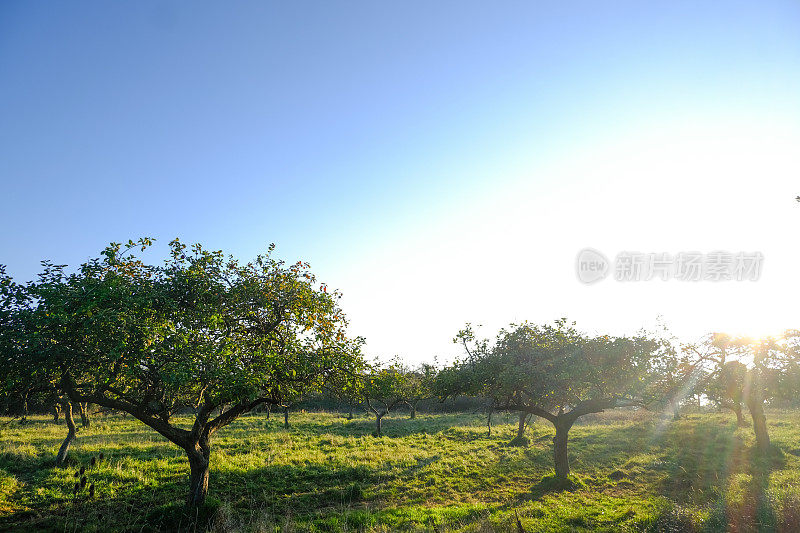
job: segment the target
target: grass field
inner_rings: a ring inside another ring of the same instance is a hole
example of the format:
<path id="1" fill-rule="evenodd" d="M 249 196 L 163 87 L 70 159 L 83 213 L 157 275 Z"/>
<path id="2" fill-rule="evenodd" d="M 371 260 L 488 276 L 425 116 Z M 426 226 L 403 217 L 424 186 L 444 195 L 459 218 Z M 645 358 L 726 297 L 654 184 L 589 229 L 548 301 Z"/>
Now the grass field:
<path id="1" fill-rule="evenodd" d="M 541 420 L 528 429 L 529 447 L 509 447 L 517 418 L 496 414 L 493 434 L 487 437 L 484 415 L 420 414 L 414 421 L 400 414 L 384 421 L 384 438 L 371 437 L 372 420 L 365 417 L 349 421 L 333 413 L 295 413 L 289 431 L 281 428 L 282 420 L 258 414 L 247 415 L 221 431 L 214 442 L 208 507 L 197 521 L 186 515 L 183 506 L 188 483 L 188 464 L 183 452 L 140 423 L 118 417 L 96 418 L 92 427 L 81 431 L 66 469 L 51 466 L 66 429 L 41 416 L 22 426 L 15 421 L 0 428 L 0 530 L 131 531 L 195 529 L 204 524 L 216 531 L 391 531 L 395 530 L 466 531 L 517 531 L 516 516 L 527 531 L 800 531 L 800 412 L 768 412 L 775 451 L 769 459 L 752 460 L 752 430 L 736 428 L 734 416 L 725 414 L 693 414 L 668 424 L 649 414 L 617 411 L 587 419 L 571 431 L 570 454 L 575 483 L 567 490 L 557 490 L 550 481 L 552 427 Z M 87 473 L 88 484 L 95 483 L 95 496 L 90 499 L 87 488 L 74 497 L 75 471 L 102 452 L 106 457 Z"/>

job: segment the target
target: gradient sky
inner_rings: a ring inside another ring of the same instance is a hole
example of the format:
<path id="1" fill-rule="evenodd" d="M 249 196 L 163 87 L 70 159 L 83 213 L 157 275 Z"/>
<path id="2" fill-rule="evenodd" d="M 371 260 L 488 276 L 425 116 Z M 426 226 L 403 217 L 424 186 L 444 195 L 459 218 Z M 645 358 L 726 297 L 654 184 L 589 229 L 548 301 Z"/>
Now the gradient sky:
<path id="1" fill-rule="evenodd" d="M 781 2 L 410 2 L 33 2 L 6 0 L 0 4 L 0 260 L 20 280 L 35 277 L 41 258 L 74 265 L 98 253 L 106 243 L 149 235 L 160 239 L 155 257 L 175 235 L 248 259 L 275 241 L 279 257 L 309 260 L 321 279 L 342 290 L 353 333 L 366 336 L 371 355 L 401 355 L 412 361 L 451 358 L 458 350 L 449 341 L 466 321 L 482 324 L 487 336 L 507 322 L 570 317 L 587 329 L 626 332 L 653 325 L 659 316 L 683 338 L 714 330 L 761 334 L 800 326 L 798 307 L 800 156 L 800 2 Z M 765 257 L 762 279 L 750 283 L 604 282 L 589 287 L 577 282 L 573 265 L 578 251 L 588 245 L 612 256 L 618 252 L 761 251 Z"/>

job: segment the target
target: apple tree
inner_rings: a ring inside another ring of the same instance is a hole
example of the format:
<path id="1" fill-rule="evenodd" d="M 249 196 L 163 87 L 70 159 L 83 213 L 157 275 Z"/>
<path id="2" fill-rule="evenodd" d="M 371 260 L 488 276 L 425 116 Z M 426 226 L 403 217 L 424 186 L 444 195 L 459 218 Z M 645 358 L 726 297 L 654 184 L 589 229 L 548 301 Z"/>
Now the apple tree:
<path id="1" fill-rule="evenodd" d="M 481 390 L 495 398 L 499 409 L 528 413 L 548 420 L 555 428 L 553 454 L 556 478 L 566 479 L 570 473 L 567 449 L 569 430 L 581 416 L 621 406 L 643 405 L 642 390 L 650 371 L 651 361 L 664 347 L 661 342 L 642 336 L 624 337 L 588 336 L 580 332 L 563 318 L 551 325 L 513 324 L 499 332 L 493 343 L 481 341 L 476 344 L 480 349 L 470 351 L 467 357 L 456 366 L 469 376 L 461 380 L 473 390 Z M 467 338 L 473 336 L 470 329 L 460 334 Z"/>
<path id="2" fill-rule="evenodd" d="M 263 404 L 279 405 L 303 393 L 349 380 L 361 373 L 360 339 L 349 339 L 345 334 L 346 320 L 338 304 L 339 294 L 318 283 L 305 262 L 288 265 L 271 257 L 273 248 L 248 264 L 195 244 L 190 250 L 178 240 L 171 241 L 169 258 L 161 265 L 149 265 L 135 255 L 152 244 L 149 238 L 123 245 L 113 244 L 73 273 L 47 262 L 38 282 L 30 287 L 36 303 L 37 333 L 41 340 L 32 362 L 58 375 L 58 386 L 73 404 L 88 403 L 129 413 L 186 452 L 191 472 L 187 502 L 190 507 L 204 502 L 208 488 L 210 459 L 214 434 L 243 414 Z M 190 421 L 177 415 L 191 411 Z"/>

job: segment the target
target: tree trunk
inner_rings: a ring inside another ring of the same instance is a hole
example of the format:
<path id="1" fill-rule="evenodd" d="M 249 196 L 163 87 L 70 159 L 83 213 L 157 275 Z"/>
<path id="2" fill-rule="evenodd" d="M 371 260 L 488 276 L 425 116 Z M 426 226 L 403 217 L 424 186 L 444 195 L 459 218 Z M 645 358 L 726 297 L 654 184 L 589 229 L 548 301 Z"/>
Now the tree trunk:
<path id="1" fill-rule="evenodd" d="M 767 428 L 765 415 L 763 409 L 763 404 L 757 402 L 754 406 L 750 407 L 751 415 L 753 421 L 757 444 L 758 448 L 760 452 L 767 452 L 770 447 L 770 439 Z"/>
<path id="2" fill-rule="evenodd" d="M 53 406 L 53 422 L 57 424 L 59 421 L 61 409 L 60 405 L 56 402 Z"/>
<path id="3" fill-rule="evenodd" d="M 680 407 L 680 400 L 676 398 L 672 398 L 669 403 L 670 407 L 672 411 L 672 416 L 673 420 L 678 420 L 681 418 Z"/>
<path id="4" fill-rule="evenodd" d="M 202 440 L 187 448 L 187 453 L 190 465 L 190 488 L 187 500 L 187 507 L 194 507 L 202 505 L 205 501 L 208 492 L 210 453 L 210 440 Z"/>
<path id="5" fill-rule="evenodd" d="M 763 401 L 761 401 L 759 397 L 751 398 L 748 399 L 748 408 L 750 411 L 753 422 L 753 426 L 758 450 L 763 453 L 768 451 L 770 447 L 770 440 L 766 423 L 766 419 L 763 408 Z"/>
<path id="6" fill-rule="evenodd" d="M 347 420 L 352 420 L 353 418 L 353 403 L 351 399 L 348 403 L 349 408 L 348 413 Z"/>
<path id="7" fill-rule="evenodd" d="M 69 402 L 64 402 L 63 407 L 64 416 L 68 429 L 68 434 L 60 448 L 56 458 L 56 465 L 61 466 L 65 463 L 70 447 L 76 436 L 76 429 L 73 417 L 72 408 L 72 404 Z"/>
<path id="8" fill-rule="evenodd" d="M 528 417 L 528 413 L 524 412 L 520 412 L 519 415 L 518 430 L 516 435 L 509 443 L 509 445 L 514 446 L 527 446 L 529 442 L 525 435 L 525 430 L 526 424 Z"/>
<path id="9" fill-rule="evenodd" d="M 750 389 L 745 399 L 753 421 L 753 427 L 759 452 L 766 453 L 770 447 L 770 440 L 766 423 L 766 419 L 764 411 L 764 402 L 761 387 L 760 373 L 757 367 L 751 371 Z"/>
<path id="10" fill-rule="evenodd" d="M 23 411 L 20 423 L 24 423 L 23 424 L 27 422 L 27 417 L 29 412 L 28 399 L 28 395 L 29 394 L 25 393 L 22 399 L 23 399 Z"/>
<path id="11" fill-rule="evenodd" d="M 570 471 L 567 451 L 568 433 L 572 424 L 559 421 L 554 424 L 556 430 L 556 434 L 553 440 L 554 444 L 554 458 L 555 474 L 558 479 L 567 479 L 569 475 Z"/>
<path id="12" fill-rule="evenodd" d="M 284 410 L 284 429 L 289 429 L 289 407 L 285 405 Z"/>
<path id="13" fill-rule="evenodd" d="M 416 408 L 415 404 L 411 404 L 410 407 L 410 419 L 415 419 L 416 415 Z"/>
<path id="14" fill-rule="evenodd" d="M 745 427 L 746 423 L 744 418 L 741 404 L 735 404 L 733 409 L 736 415 L 737 419 L 737 427 Z"/>
<path id="15" fill-rule="evenodd" d="M 269 420 L 271 416 L 271 404 L 267 403 L 266 406 L 267 419 Z"/>
<path id="16" fill-rule="evenodd" d="M 382 436 L 382 420 L 383 416 L 381 413 L 380 415 L 376 415 L 376 431 L 375 435 L 378 437 Z"/>
<path id="17" fill-rule="evenodd" d="M 81 419 L 82 428 L 86 428 L 90 427 L 90 421 L 88 413 L 88 403 L 79 403 L 79 408 Z"/>
<path id="18" fill-rule="evenodd" d="M 487 418 L 487 422 L 488 436 L 491 437 L 492 427 L 492 423 L 493 407 L 491 406 L 490 405 Z"/>

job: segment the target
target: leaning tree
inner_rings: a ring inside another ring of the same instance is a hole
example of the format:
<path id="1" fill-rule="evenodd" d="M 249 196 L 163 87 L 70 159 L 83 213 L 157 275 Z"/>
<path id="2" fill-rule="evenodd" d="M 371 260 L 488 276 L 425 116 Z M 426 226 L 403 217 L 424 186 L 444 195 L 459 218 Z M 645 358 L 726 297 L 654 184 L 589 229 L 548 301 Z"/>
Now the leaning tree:
<path id="1" fill-rule="evenodd" d="M 556 478 L 563 480 L 569 476 L 569 465 L 567 452 L 568 434 L 574 423 L 582 416 L 617 407 L 643 404 L 641 392 L 649 378 L 652 358 L 667 347 L 663 343 L 644 336 L 622 337 L 599 336 L 593 337 L 582 334 L 564 318 L 551 325 L 515 324 L 501 330 L 492 344 L 484 341 L 477 344 L 485 349 L 471 350 L 469 356 L 457 364 L 458 369 L 471 376 L 461 382 L 470 383 L 473 389 L 481 388 L 498 400 L 498 408 L 536 415 L 552 423 L 556 431 L 553 450 Z M 468 328 L 459 335 L 468 339 L 474 336 Z"/>
<path id="2" fill-rule="evenodd" d="M 150 238 L 122 246 L 116 243 L 69 275 L 62 266 L 47 263 L 39 281 L 30 288 L 35 297 L 42 343 L 32 362 L 58 373 L 58 383 L 73 405 L 86 402 L 128 413 L 186 451 L 191 471 L 188 506 L 202 504 L 207 494 L 212 440 L 216 432 L 243 414 L 263 404 L 279 405 L 303 392 L 317 390 L 329 383 L 342 383 L 361 373 L 360 339 L 350 339 L 345 335 L 346 321 L 338 304 L 339 294 L 317 283 L 306 262 L 288 265 L 271 257 L 272 249 L 247 264 L 195 244 L 190 250 L 178 240 L 170 242 L 170 255 L 163 265 L 148 265 L 135 254 L 151 245 Z M 188 422 L 176 414 L 193 412 Z"/>
<path id="3" fill-rule="evenodd" d="M 716 367 L 707 381 L 704 392 L 709 399 L 736 412 L 738 426 L 745 425 L 741 404 L 746 405 L 751 416 L 758 452 L 767 453 L 771 447 L 764 405 L 780 395 L 780 384 L 796 365 L 795 331 L 790 330 L 779 336 L 758 338 L 742 337 L 734 337 L 724 334 L 715 333 L 708 336 L 705 342 L 707 352 L 716 354 Z"/>
<path id="4" fill-rule="evenodd" d="M 743 337 L 734 339 L 733 343 L 739 350 L 739 360 L 748 366 L 741 395 L 750 412 L 758 451 L 763 454 L 769 452 L 771 447 L 765 412 L 765 403 L 775 395 L 779 378 L 786 368 L 792 365 L 794 358 L 792 346 L 792 338 L 793 332 L 788 331 L 783 335 L 776 337 L 766 337 L 755 339 Z"/>

